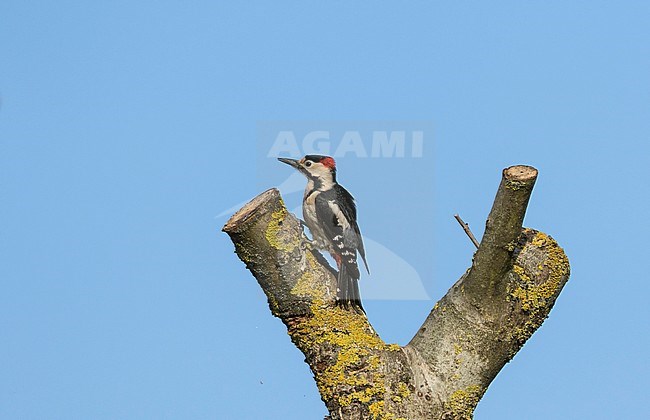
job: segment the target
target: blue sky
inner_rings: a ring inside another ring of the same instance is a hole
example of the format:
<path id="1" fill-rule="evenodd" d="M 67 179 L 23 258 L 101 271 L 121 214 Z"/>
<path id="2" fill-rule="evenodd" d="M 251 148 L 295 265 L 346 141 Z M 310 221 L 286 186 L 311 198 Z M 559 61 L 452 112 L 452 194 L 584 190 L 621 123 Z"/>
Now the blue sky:
<path id="1" fill-rule="evenodd" d="M 289 168 L 261 157 L 269 149 L 258 130 L 260 122 L 312 122 L 314 127 L 334 130 L 369 122 L 416 127 L 415 121 L 428 122 L 422 158 L 361 158 L 351 153 L 339 159 L 339 179 L 357 196 L 363 232 L 413 268 L 430 300 L 367 299 L 368 316 L 386 341 L 406 344 L 436 301 L 469 265 L 473 248 L 452 217 L 458 211 L 479 236 L 504 167 L 525 162 L 541 170 L 524 224 L 550 233 L 564 247 L 572 263 L 572 276 L 546 323 L 497 377 L 476 410 L 476 419 L 645 418 L 649 369 L 647 252 L 650 110 L 650 5 L 643 1 L 437 2 L 403 5 L 299 2 L 277 3 L 15 1 L 0 3 L 0 285 L 0 417 L 9 419 L 78 418 L 109 419 L 318 419 L 327 414 L 302 356 L 290 343 L 284 326 L 270 315 L 262 292 L 233 252 L 232 244 L 220 230 L 227 218 L 218 214 L 287 179 Z M 362 279 L 362 288 L 389 270 L 378 251 L 367 256 L 374 274 Z M 286 204 L 297 207 L 300 194 L 292 194 Z"/>

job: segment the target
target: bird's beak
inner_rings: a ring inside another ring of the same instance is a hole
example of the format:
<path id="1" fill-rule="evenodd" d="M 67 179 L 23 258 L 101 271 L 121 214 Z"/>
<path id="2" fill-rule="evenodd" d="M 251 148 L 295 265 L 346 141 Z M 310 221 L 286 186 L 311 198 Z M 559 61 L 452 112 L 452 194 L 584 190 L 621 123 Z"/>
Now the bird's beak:
<path id="1" fill-rule="evenodd" d="M 289 165 L 300 171 L 302 171 L 302 168 L 298 160 L 286 158 L 278 158 L 279 161 Z"/>

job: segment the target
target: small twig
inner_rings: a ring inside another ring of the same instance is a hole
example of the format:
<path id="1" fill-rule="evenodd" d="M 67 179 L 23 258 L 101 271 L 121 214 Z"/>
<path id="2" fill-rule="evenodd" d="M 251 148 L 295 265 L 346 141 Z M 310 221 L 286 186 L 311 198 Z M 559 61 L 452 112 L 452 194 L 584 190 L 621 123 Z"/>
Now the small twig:
<path id="1" fill-rule="evenodd" d="M 479 243 L 471 231 L 468 224 L 464 222 L 458 214 L 453 215 L 455 218 L 461 226 L 470 239 L 477 249 L 479 248 Z"/>

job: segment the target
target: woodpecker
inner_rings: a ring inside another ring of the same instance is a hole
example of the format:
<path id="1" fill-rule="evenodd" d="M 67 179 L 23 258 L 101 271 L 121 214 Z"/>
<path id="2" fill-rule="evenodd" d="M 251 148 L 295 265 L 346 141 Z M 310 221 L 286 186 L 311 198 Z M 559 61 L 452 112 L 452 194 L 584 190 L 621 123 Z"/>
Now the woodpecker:
<path id="1" fill-rule="evenodd" d="M 369 271 L 362 239 L 357 221 L 357 211 L 353 196 L 336 181 L 336 163 L 332 157 L 319 155 L 307 155 L 299 160 L 284 158 L 277 159 L 293 167 L 306 176 L 308 182 L 304 193 L 302 209 L 305 222 L 312 235 L 315 248 L 329 252 L 337 263 L 338 273 L 337 303 L 341 306 L 365 313 L 361 303 L 358 285 L 360 274 L 357 262 L 357 251 L 361 257 L 368 273 Z"/>

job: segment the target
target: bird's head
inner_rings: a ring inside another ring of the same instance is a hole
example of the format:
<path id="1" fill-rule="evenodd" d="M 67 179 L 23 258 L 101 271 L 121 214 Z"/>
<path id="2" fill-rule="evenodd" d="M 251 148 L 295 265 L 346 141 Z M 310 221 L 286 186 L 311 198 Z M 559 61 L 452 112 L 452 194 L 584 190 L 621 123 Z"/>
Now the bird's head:
<path id="1" fill-rule="evenodd" d="M 298 170 L 308 178 L 314 180 L 318 180 L 322 182 L 336 182 L 336 164 L 334 159 L 330 156 L 316 155 L 307 155 L 299 160 L 284 158 L 278 158 L 278 160 L 291 166 Z"/>

